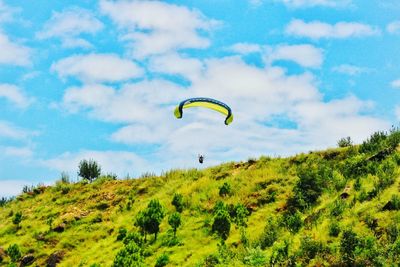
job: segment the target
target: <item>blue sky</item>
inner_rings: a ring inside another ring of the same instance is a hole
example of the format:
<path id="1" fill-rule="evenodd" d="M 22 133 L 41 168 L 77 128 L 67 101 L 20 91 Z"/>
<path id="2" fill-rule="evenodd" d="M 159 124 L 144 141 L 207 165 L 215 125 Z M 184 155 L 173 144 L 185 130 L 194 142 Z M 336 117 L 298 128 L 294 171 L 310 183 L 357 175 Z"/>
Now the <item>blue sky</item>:
<path id="1" fill-rule="evenodd" d="M 263 155 L 287 155 L 335 146 L 339 138 L 349 136 L 356 142 L 360 142 L 376 130 L 387 130 L 400 120 L 400 15 L 400 3 L 396 0 L 377 1 L 341 0 L 242 0 L 233 1 L 219 0 L 165 1 L 48 1 L 0 0 L 0 195 L 11 195 L 20 191 L 24 184 L 52 183 L 65 171 L 75 180 L 79 160 L 92 158 L 100 163 L 104 173 L 116 173 L 119 177 L 136 176 L 148 171 L 159 173 L 167 169 L 198 167 L 196 157 L 200 152 L 206 155 L 205 166 Z M 220 114 L 202 109 L 188 110 L 181 121 L 173 117 L 174 106 L 184 99 L 198 96 L 213 97 L 229 104 L 233 110 L 234 122 L 226 127 Z"/>

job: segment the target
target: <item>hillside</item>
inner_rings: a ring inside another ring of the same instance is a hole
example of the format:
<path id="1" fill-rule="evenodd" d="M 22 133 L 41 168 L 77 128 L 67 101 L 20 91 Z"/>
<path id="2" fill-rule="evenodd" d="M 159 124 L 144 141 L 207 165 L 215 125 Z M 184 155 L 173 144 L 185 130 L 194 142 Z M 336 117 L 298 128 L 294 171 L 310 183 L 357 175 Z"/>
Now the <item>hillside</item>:
<path id="1" fill-rule="evenodd" d="M 202 170 L 172 170 L 159 176 L 144 174 L 140 179 L 115 179 L 115 177 L 103 176 L 91 183 L 83 182 L 71 183 L 65 177 L 52 187 L 40 186 L 28 189 L 14 200 L 2 200 L 0 208 L 0 266 L 18 266 L 11 263 L 12 259 L 23 266 L 28 262 L 34 266 L 84 266 L 118 266 L 129 261 L 128 257 L 135 257 L 133 266 L 164 266 L 218 266 L 393 266 L 400 261 L 400 180 L 399 175 L 400 153 L 397 148 L 400 138 L 398 129 L 387 133 L 376 133 L 360 145 L 343 144 L 341 148 L 317 151 L 286 158 L 275 158 L 263 157 L 236 163 L 232 162 Z M 156 241 L 154 234 L 148 233 L 145 242 L 141 236 L 139 212 L 145 210 L 151 200 L 157 200 L 162 204 L 164 214 Z M 175 196 L 182 196 L 181 224 L 177 229 L 175 239 L 168 218 L 177 209 L 171 202 Z M 224 217 L 231 227 L 221 229 Z M 118 253 L 120 261 L 115 260 Z"/>

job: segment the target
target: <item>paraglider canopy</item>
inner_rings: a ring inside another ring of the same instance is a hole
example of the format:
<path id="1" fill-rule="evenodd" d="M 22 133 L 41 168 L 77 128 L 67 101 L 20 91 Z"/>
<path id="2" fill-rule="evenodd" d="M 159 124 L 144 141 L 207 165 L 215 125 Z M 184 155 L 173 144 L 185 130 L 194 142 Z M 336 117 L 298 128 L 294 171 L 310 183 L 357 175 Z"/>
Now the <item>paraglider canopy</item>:
<path id="1" fill-rule="evenodd" d="M 199 98 L 192 98 L 182 101 L 175 109 L 174 113 L 175 117 L 179 119 L 182 118 L 183 114 L 183 109 L 194 107 L 202 107 L 211 109 L 223 114 L 227 117 L 225 119 L 225 124 L 228 125 L 233 121 L 233 115 L 230 107 L 224 103 L 214 99 L 202 97 L 197 97 Z"/>

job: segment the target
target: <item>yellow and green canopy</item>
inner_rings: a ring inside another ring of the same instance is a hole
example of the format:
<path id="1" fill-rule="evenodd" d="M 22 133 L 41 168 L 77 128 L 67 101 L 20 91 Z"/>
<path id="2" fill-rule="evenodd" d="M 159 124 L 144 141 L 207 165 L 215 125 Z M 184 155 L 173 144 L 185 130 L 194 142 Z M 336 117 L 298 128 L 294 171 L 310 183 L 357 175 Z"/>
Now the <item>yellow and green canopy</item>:
<path id="1" fill-rule="evenodd" d="M 230 107 L 224 103 L 214 99 L 208 98 L 201 97 L 197 98 L 192 98 L 182 101 L 175 109 L 174 113 L 175 117 L 179 119 L 182 118 L 183 114 L 183 109 L 194 107 L 202 107 L 211 109 L 216 111 L 226 116 L 225 123 L 227 125 L 229 125 L 233 120 L 233 115 Z"/>

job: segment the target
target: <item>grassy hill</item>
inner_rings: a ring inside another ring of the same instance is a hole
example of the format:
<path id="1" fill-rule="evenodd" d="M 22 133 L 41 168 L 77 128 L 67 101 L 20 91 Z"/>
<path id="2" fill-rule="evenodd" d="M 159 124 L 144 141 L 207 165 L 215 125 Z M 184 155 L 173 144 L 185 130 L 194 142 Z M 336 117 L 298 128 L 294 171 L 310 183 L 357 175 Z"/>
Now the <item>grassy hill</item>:
<path id="1" fill-rule="evenodd" d="M 103 176 L 91 183 L 84 182 L 70 183 L 65 177 L 52 187 L 39 186 L 25 189 L 23 194 L 12 200 L 3 199 L 0 203 L 0 266 L 56 266 L 120 266 L 124 259 L 135 256 L 132 266 L 207 266 L 396 266 L 400 261 L 400 194 L 399 175 L 400 153 L 397 148 L 400 138 L 398 129 L 387 133 L 376 133 L 360 145 L 341 144 L 345 147 L 301 154 L 287 158 L 275 158 L 263 157 L 237 163 L 231 162 L 203 170 L 172 170 L 160 176 L 146 174 L 138 179 L 117 180 L 109 176 Z M 151 200 L 158 200 L 163 208 L 163 216 L 156 241 L 153 234 L 147 234 L 146 242 L 141 237 L 137 219 L 140 211 L 145 211 Z M 182 197 L 181 225 L 177 228 L 176 239 L 167 218 L 177 210 L 172 203 L 174 195 Z M 226 237 L 216 230 L 218 219 L 227 218 L 230 225 Z"/>

